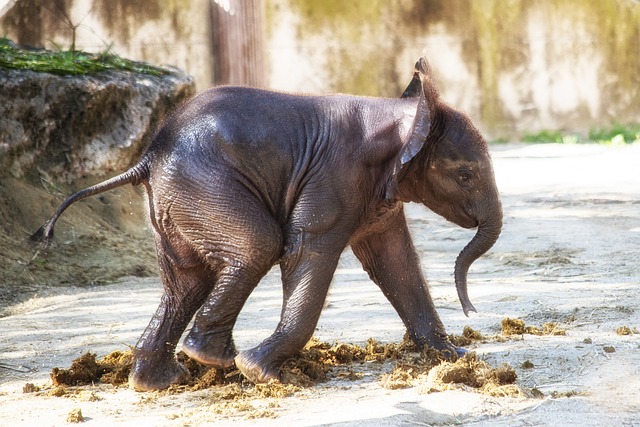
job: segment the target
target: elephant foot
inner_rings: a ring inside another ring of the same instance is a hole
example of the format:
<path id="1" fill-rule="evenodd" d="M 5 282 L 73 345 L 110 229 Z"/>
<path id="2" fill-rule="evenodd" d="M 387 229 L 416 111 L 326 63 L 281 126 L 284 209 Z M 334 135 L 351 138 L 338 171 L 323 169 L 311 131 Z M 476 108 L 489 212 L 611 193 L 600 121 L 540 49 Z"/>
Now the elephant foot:
<path id="1" fill-rule="evenodd" d="M 424 341 L 420 344 L 418 344 L 418 348 L 431 348 L 440 351 L 445 356 L 447 360 L 452 361 L 452 362 L 465 355 L 467 351 L 463 348 L 460 348 L 453 345 L 445 333 L 440 333 L 436 332 L 430 339 Z"/>
<path id="2" fill-rule="evenodd" d="M 243 351 L 238 354 L 235 358 L 235 362 L 236 366 L 246 378 L 254 383 L 265 383 L 274 380 L 280 381 L 280 375 L 279 366 L 270 366 L 261 361 L 258 356 L 257 352 L 254 348 L 253 350 Z"/>
<path id="3" fill-rule="evenodd" d="M 448 360 L 452 362 L 456 361 L 458 358 L 463 356 L 467 353 L 465 349 L 456 347 L 451 343 L 447 339 L 447 343 L 439 343 L 430 347 L 435 349 L 441 352 L 446 358 Z"/>
<path id="4" fill-rule="evenodd" d="M 192 359 L 204 365 L 222 369 L 233 366 L 235 357 L 237 353 L 232 339 L 230 335 L 225 339 L 209 335 L 205 336 L 196 332 L 192 330 L 185 339 L 182 346 L 182 350 Z"/>
<path id="5" fill-rule="evenodd" d="M 178 363 L 175 359 L 158 364 L 153 364 L 148 361 L 135 359 L 129 377 L 129 387 L 137 391 L 149 391 L 165 389 L 172 385 L 183 384 L 187 382 L 190 378 L 190 373 L 182 364 Z"/>

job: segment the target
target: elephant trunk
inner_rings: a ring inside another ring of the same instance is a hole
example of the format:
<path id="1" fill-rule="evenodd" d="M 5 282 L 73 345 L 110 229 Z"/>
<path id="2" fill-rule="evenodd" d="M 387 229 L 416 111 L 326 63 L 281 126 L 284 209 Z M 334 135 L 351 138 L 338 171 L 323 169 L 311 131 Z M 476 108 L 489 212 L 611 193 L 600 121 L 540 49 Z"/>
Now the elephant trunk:
<path id="1" fill-rule="evenodd" d="M 478 312 L 470 301 L 467 290 L 467 276 L 468 270 L 472 263 L 491 248 L 497 240 L 500 234 L 502 227 L 502 212 L 500 207 L 497 212 L 488 220 L 480 223 L 474 237 L 460 253 L 456 261 L 455 266 L 454 275 L 457 292 L 465 315 L 468 317 L 469 311 Z"/>

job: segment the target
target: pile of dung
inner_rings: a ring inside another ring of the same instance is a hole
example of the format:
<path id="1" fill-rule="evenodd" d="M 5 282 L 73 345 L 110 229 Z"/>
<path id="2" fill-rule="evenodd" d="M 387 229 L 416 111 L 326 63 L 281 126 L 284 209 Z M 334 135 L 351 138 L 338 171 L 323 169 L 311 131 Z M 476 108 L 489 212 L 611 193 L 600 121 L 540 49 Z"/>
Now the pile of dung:
<path id="1" fill-rule="evenodd" d="M 520 319 L 504 318 L 501 323 L 502 327 L 502 335 L 508 336 L 511 335 L 522 335 L 526 334 L 542 336 L 543 335 L 552 335 L 556 336 L 561 335 L 566 335 L 566 331 L 559 328 L 557 324 L 553 322 L 547 322 L 540 328 L 533 326 L 527 326 L 524 321 Z"/>
<path id="2" fill-rule="evenodd" d="M 528 396 L 530 393 L 516 384 L 517 375 L 514 369 L 506 363 L 496 369 L 477 357 L 475 353 L 468 353 L 463 357 L 453 362 L 444 360 L 443 355 L 431 352 L 431 355 L 424 354 L 408 363 L 404 361 L 398 363 L 392 372 L 381 376 L 382 385 L 386 388 L 393 389 L 420 386 L 420 392 L 427 393 L 458 389 L 468 390 L 493 396 L 514 397 Z"/>
<path id="3" fill-rule="evenodd" d="M 331 344 L 312 338 L 301 351 L 298 357 L 290 359 L 282 366 L 282 382 L 307 387 L 317 383 L 327 381 L 336 367 L 342 367 L 365 362 L 383 362 L 387 360 L 396 360 L 402 358 L 407 351 L 415 351 L 415 346 L 406 336 L 400 344 L 382 344 L 371 338 L 367 342 L 366 346 L 360 346 L 352 344 L 340 343 Z M 357 379 L 361 377 L 350 370 L 346 375 L 343 371 L 337 375 L 341 378 L 350 379 Z"/>
<path id="4" fill-rule="evenodd" d="M 468 353 L 455 361 L 448 361 L 442 353 L 434 350 L 427 350 L 412 359 L 406 357 L 399 361 L 391 373 L 382 375 L 381 379 L 383 387 L 393 389 L 419 386 L 421 392 L 426 393 L 459 389 L 468 390 L 493 396 L 514 397 L 531 396 L 530 390 L 516 385 L 517 375 L 514 369 L 508 364 L 503 364 L 497 368 L 489 365 L 486 361 L 482 360 L 473 352 Z"/>
<path id="5" fill-rule="evenodd" d="M 470 345 L 475 342 L 482 342 L 486 341 L 486 337 L 485 337 L 479 332 L 475 330 L 468 326 L 464 326 L 462 335 L 458 336 L 453 335 L 449 336 L 450 340 L 454 346 L 459 347 L 465 347 Z"/>
<path id="6" fill-rule="evenodd" d="M 312 338 L 298 355 L 286 361 L 281 368 L 281 382 L 271 381 L 265 384 L 251 384 L 236 370 L 224 371 L 203 367 L 179 352 L 179 360 L 189 368 L 193 378 L 191 385 L 171 388 L 170 390 L 180 391 L 207 388 L 211 390 L 211 396 L 209 410 L 227 416 L 241 416 L 248 419 L 276 417 L 273 409 L 279 406 L 278 399 L 285 398 L 303 389 L 328 380 L 333 377 L 349 380 L 359 379 L 363 376 L 353 370 L 356 365 L 367 363 L 381 363 L 387 360 L 399 360 L 409 352 L 417 350 L 415 346 L 406 336 L 401 344 L 382 344 L 370 338 L 364 346 L 342 343 L 328 343 Z M 265 399 L 269 402 L 267 407 L 259 405 Z"/>
<path id="7" fill-rule="evenodd" d="M 130 351 L 115 351 L 99 360 L 96 359 L 96 354 L 88 352 L 73 361 L 71 367 L 67 369 L 54 368 L 50 374 L 54 386 L 75 386 L 99 383 L 103 383 L 115 385 L 119 385 L 127 383 L 130 370 L 132 365 L 133 357 Z"/>
<path id="8" fill-rule="evenodd" d="M 400 358 L 406 351 L 416 351 L 416 347 L 406 335 L 400 344 L 391 343 L 387 344 L 382 344 L 370 337 L 365 347 L 352 344 L 338 343 L 331 344 L 325 343 L 313 338 L 309 342 L 301 352 L 300 358 L 314 360 L 323 364 L 333 366 L 347 364 L 357 362 L 382 362 Z"/>
<path id="9" fill-rule="evenodd" d="M 394 368 L 391 373 L 381 375 L 380 379 L 383 387 L 390 389 L 397 389 L 415 386 L 430 370 L 444 362 L 446 358 L 442 352 L 432 349 L 426 349 L 419 353 L 406 353 L 401 359 L 397 361 Z"/>
<path id="10" fill-rule="evenodd" d="M 515 370 L 506 363 L 496 368 L 492 367 L 484 361 L 478 358 L 475 353 L 468 353 L 455 362 L 443 362 L 430 370 L 425 380 L 423 391 L 428 392 L 458 389 L 471 390 L 492 396 L 511 397 L 520 397 L 529 394 L 516 384 L 517 376 Z"/>

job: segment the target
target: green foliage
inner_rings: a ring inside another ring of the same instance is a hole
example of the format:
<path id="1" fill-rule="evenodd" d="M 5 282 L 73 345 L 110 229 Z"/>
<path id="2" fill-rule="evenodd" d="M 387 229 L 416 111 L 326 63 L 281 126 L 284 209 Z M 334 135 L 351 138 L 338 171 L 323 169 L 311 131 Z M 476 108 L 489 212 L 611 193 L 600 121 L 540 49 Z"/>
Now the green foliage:
<path id="1" fill-rule="evenodd" d="M 625 126 L 615 122 L 611 127 L 607 128 L 592 129 L 589 133 L 589 139 L 601 143 L 616 145 L 627 143 L 631 143 L 640 141 L 640 125 L 635 125 Z"/>
<path id="2" fill-rule="evenodd" d="M 122 58 L 114 54 L 110 53 L 108 49 L 101 53 L 95 54 L 72 50 L 60 50 L 30 49 L 20 48 L 7 38 L 0 38 L 0 68 L 22 70 L 29 70 L 60 75 L 72 75 L 93 74 L 109 70 L 118 70 L 158 76 L 168 74 L 168 70 L 141 62 L 134 61 Z"/>
<path id="3" fill-rule="evenodd" d="M 532 143 L 556 143 L 571 144 L 587 142 L 593 142 L 601 144 L 616 145 L 631 143 L 640 142 L 640 125 L 623 125 L 619 123 L 615 123 L 609 127 L 604 127 L 591 130 L 586 139 L 576 134 L 569 133 L 565 133 L 555 130 L 545 130 L 535 133 L 527 133 L 523 135 L 522 141 Z"/>
<path id="4" fill-rule="evenodd" d="M 523 135 L 522 139 L 524 142 L 535 143 L 563 143 L 565 136 L 562 132 L 554 130 L 543 130 L 536 133 L 527 133 Z"/>
<path id="5" fill-rule="evenodd" d="M 507 138 L 503 137 L 497 137 L 492 139 L 488 142 L 491 144 L 506 144 L 510 142 L 511 141 Z"/>

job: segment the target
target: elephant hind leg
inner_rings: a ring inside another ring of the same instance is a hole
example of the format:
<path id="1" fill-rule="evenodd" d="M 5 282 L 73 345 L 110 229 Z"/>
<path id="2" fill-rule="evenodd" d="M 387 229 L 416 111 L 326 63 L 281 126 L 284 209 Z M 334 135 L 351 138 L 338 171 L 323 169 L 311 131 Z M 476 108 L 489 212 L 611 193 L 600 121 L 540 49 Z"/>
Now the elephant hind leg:
<path id="1" fill-rule="evenodd" d="M 212 284 L 211 272 L 204 263 L 187 267 L 178 267 L 158 245 L 158 255 L 160 268 L 165 291 L 157 310 L 138 342 L 134 351 L 134 361 L 129 378 L 129 385 L 139 391 L 163 389 L 171 385 L 185 382 L 189 377 L 188 371 L 175 359 L 175 351 L 176 345 L 188 323 L 205 299 Z"/>

